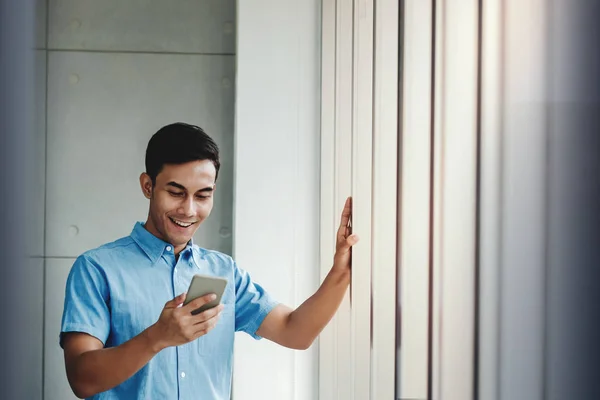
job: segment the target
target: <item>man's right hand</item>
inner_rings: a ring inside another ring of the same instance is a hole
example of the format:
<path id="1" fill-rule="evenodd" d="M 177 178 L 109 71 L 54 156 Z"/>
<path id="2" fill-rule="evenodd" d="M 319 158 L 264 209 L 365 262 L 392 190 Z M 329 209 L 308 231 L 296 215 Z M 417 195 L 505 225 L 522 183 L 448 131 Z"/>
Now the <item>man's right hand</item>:
<path id="1" fill-rule="evenodd" d="M 186 292 L 167 302 L 164 307 L 157 322 L 147 329 L 147 333 L 156 349 L 159 351 L 167 347 L 181 345 L 192 341 L 206 334 L 215 327 L 219 319 L 220 314 L 224 307 L 223 305 L 219 305 L 196 315 L 191 315 L 193 311 L 214 299 L 213 295 L 207 295 L 194 300 L 184 306 L 180 306 L 184 303 Z"/>

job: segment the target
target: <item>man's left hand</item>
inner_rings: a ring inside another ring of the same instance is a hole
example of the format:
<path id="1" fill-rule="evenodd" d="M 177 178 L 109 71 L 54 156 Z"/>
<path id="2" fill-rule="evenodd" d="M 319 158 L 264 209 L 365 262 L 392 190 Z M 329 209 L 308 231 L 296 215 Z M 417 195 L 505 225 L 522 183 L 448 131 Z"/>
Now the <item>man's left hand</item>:
<path id="1" fill-rule="evenodd" d="M 352 198 L 348 196 L 342 213 L 340 225 L 337 232 L 336 243 L 336 251 L 334 257 L 334 262 L 333 269 L 342 272 L 348 272 L 351 270 L 352 254 L 352 246 L 356 244 L 359 240 L 358 236 L 352 233 Z"/>

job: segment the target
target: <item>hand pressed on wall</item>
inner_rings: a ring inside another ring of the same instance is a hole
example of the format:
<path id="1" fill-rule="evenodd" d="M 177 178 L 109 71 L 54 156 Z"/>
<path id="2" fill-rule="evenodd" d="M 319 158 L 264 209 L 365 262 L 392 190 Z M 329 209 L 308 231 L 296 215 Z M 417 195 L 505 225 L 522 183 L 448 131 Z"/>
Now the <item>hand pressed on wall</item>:
<path id="1" fill-rule="evenodd" d="M 337 271 L 351 271 L 352 257 L 352 246 L 356 244 L 359 240 L 358 235 L 352 233 L 352 197 L 348 197 L 345 204 L 341 217 L 340 225 L 337 232 L 336 239 L 336 251 L 334 257 L 334 262 L 333 269 Z"/>

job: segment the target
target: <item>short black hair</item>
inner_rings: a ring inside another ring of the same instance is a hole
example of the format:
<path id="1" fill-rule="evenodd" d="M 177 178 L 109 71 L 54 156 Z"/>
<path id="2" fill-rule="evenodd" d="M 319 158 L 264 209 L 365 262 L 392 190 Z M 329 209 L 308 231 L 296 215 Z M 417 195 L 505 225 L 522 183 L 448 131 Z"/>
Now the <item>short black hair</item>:
<path id="1" fill-rule="evenodd" d="M 150 177 L 153 184 L 155 184 L 157 175 L 161 172 L 165 164 L 182 164 L 193 161 L 209 160 L 214 164 L 216 171 L 215 182 L 220 168 L 219 153 L 218 147 L 214 140 L 200 127 L 181 122 L 178 122 L 161 127 L 150 139 L 146 150 L 145 161 L 146 172 Z"/>

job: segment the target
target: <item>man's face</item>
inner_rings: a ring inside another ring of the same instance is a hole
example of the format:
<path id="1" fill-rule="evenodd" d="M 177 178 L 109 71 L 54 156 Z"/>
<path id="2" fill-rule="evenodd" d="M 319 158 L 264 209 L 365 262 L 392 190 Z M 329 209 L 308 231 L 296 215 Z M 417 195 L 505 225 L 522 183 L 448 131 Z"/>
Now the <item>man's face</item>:
<path id="1" fill-rule="evenodd" d="M 213 206 L 213 195 L 215 187 L 216 168 L 210 160 L 201 160 L 178 165 L 169 164 L 164 166 L 156 178 L 154 188 L 148 175 L 144 173 L 140 178 L 142 189 L 146 197 L 150 199 L 149 214 L 145 227 L 151 233 L 174 246 L 176 253 L 180 252 L 190 240 L 200 225 L 209 215 Z"/>

